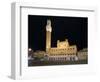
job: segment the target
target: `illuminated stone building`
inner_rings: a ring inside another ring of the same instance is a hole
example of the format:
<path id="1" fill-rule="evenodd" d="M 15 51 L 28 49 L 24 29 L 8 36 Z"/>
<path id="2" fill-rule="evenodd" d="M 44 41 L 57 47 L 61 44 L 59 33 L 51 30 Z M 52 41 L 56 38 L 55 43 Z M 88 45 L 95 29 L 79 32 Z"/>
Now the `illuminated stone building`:
<path id="1" fill-rule="evenodd" d="M 83 48 L 82 50 L 78 51 L 77 55 L 79 60 L 84 60 L 88 59 L 88 52 L 87 48 Z"/>
<path id="2" fill-rule="evenodd" d="M 58 60 L 63 61 L 69 61 L 67 60 L 71 61 L 69 60 L 75 61 L 73 60 L 78 60 L 77 53 L 77 46 L 75 45 L 69 45 L 68 39 L 64 39 L 66 40 L 64 41 L 57 40 L 57 47 L 51 47 L 51 35 L 52 31 L 51 22 L 50 20 L 47 20 L 46 31 L 46 54 L 48 58 L 48 60 L 53 61 L 58 61 L 56 60 L 60 61 Z"/>

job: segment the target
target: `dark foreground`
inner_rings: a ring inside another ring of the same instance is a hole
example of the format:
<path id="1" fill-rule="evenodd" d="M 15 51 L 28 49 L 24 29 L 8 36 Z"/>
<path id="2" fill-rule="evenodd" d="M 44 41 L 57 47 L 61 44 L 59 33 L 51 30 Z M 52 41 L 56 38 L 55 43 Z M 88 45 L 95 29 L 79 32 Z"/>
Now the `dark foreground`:
<path id="1" fill-rule="evenodd" d="M 57 65 L 68 65 L 81 64 L 88 64 L 88 61 L 87 60 L 83 60 L 73 61 L 37 61 L 29 60 L 28 62 L 28 66 L 44 66 Z"/>

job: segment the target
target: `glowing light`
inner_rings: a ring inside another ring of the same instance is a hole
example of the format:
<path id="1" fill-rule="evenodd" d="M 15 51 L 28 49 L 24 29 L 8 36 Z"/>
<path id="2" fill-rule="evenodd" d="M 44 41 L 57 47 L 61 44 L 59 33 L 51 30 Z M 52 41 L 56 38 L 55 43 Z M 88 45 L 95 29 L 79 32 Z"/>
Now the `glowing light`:
<path id="1" fill-rule="evenodd" d="M 27 50 L 31 51 L 33 49 L 30 48 Z"/>

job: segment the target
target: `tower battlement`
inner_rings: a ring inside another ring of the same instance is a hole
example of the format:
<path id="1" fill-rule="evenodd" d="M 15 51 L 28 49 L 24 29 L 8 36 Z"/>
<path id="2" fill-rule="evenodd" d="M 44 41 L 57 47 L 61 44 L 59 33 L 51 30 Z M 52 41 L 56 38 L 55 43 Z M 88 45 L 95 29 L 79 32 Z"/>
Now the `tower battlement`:
<path id="1" fill-rule="evenodd" d="M 47 21 L 46 30 L 47 31 L 52 32 L 51 22 L 52 21 L 48 19 Z"/>

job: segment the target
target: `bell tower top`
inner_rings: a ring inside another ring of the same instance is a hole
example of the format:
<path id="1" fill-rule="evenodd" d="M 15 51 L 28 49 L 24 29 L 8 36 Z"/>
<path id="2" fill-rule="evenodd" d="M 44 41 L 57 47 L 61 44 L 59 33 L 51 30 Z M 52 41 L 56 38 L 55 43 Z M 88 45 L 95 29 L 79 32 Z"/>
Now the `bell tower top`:
<path id="1" fill-rule="evenodd" d="M 52 32 L 51 21 L 50 19 L 47 20 L 46 31 Z"/>
<path id="2" fill-rule="evenodd" d="M 47 20 L 47 25 L 50 25 L 51 27 L 51 20 Z"/>

